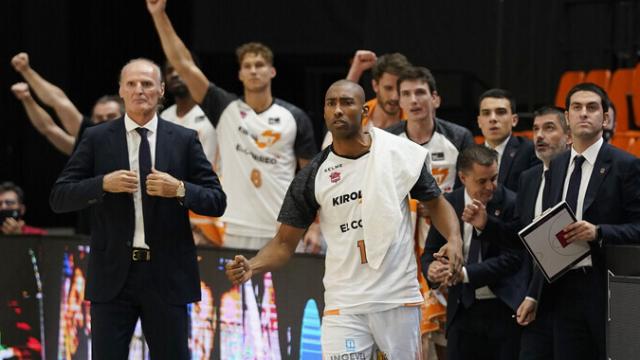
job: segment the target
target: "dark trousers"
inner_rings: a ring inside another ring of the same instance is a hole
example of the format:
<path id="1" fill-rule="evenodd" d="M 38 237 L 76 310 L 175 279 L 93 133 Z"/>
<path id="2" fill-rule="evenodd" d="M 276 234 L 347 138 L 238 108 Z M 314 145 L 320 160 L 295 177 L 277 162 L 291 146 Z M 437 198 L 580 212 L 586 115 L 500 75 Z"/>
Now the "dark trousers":
<path id="1" fill-rule="evenodd" d="M 554 360 L 554 336 L 553 315 L 550 300 L 545 298 L 539 302 L 535 320 L 528 325 L 523 327 L 520 345 L 520 360 Z"/>
<path id="2" fill-rule="evenodd" d="M 138 318 L 141 319 L 142 329 L 150 351 L 151 359 L 169 359 L 174 360 L 189 359 L 188 342 L 188 317 L 186 305 L 174 305 L 166 303 L 153 286 L 153 282 L 150 262 L 132 262 L 125 286 L 115 299 L 104 303 L 92 302 L 91 306 L 92 338 L 92 359 L 127 360 L 129 351 L 129 346 Z"/>
<path id="3" fill-rule="evenodd" d="M 605 339 L 606 313 L 605 284 L 593 268 L 588 268 L 572 270 L 564 275 L 550 286 L 554 310 L 553 316 L 555 344 L 554 349 L 555 359 L 570 360 L 602 360 L 606 359 Z"/>
<path id="4" fill-rule="evenodd" d="M 477 300 L 467 309 L 460 305 L 448 330 L 447 355 L 447 360 L 513 360 L 518 358 L 520 335 L 520 327 L 512 316 L 514 313 L 508 306 L 498 299 Z"/>

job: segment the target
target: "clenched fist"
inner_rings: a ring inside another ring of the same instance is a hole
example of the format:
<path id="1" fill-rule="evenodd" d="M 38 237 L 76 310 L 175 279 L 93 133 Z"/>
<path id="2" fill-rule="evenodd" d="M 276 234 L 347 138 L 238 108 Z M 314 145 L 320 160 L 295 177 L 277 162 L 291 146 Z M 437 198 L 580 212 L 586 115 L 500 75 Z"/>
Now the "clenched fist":
<path id="1" fill-rule="evenodd" d="M 30 68 L 29 61 L 29 57 L 27 53 L 23 52 L 16 54 L 13 58 L 12 57 L 11 63 L 14 68 L 17 72 L 22 72 Z"/>
<path id="2" fill-rule="evenodd" d="M 11 90 L 18 100 L 22 101 L 23 100 L 30 98 L 31 96 L 28 84 L 24 82 L 18 82 L 11 86 Z"/>
<path id="3" fill-rule="evenodd" d="M 165 11 L 166 5 L 166 0 L 148 0 L 146 1 L 147 5 L 147 9 L 152 15 L 160 13 Z"/>
<path id="4" fill-rule="evenodd" d="M 138 189 L 138 176 L 136 172 L 128 170 L 118 170 L 103 176 L 103 189 L 105 192 L 116 193 L 135 193 Z"/>
<path id="5" fill-rule="evenodd" d="M 180 184 L 180 181 L 176 179 L 168 173 L 161 172 L 153 168 L 152 167 L 152 172 L 147 176 L 146 181 L 146 190 L 147 194 L 153 196 L 157 196 L 169 198 L 173 198 L 177 196 L 177 190 Z"/>
<path id="6" fill-rule="evenodd" d="M 233 261 L 226 262 L 225 271 L 226 275 L 230 281 L 234 284 L 241 284 L 245 282 L 250 279 L 252 275 L 252 271 L 249 262 L 245 257 L 241 255 L 236 255 Z"/>

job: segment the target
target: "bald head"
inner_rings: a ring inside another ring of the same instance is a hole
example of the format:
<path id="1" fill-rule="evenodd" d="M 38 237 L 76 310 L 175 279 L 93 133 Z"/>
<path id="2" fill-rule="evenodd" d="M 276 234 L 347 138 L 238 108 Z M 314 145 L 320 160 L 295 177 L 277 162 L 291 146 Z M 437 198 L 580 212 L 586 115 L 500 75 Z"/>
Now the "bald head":
<path id="1" fill-rule="evenodd" d="M 360 104 L 364 104 L 365 100 L 365 93 L 362 87 L 358 84 L 352 81 L 344 79 L 342 79 L 333 83 L 328 89 L 325 95 L 325 99 L 330 92 L 340 89 L 344 92 L 351 94 L 354 98 L 356 100 L 360 102 Z"/>
<path id="2" fill-rule="evenodd" d="M 151 66 L 153 72 L 155 72 L 154 77 L 157 76 L 158 82 L 161 83 L 163 82 L 161 68 L 153 61 L 146 58 L 137 58 L 129 61 L 122 67 L 120 74 L 120 80 L 122 80 L 122 77 L 125 71 L 132 67 L 134 65 L 143 64 Z"/>

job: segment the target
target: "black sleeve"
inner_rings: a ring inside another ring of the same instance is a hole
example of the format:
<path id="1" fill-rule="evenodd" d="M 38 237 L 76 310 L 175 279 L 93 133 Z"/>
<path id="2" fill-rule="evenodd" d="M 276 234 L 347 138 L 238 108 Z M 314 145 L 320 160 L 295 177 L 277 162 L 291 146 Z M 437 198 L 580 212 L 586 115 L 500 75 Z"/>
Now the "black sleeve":
<path id="1" fill-rule="evenodd" d="M 322 161 L 330 149 L 329 148 L 314 158 L 311 163 L 298 172 L 289 187 L 285 196 L 278 218 L 278 222 L 298 228 L 305 229 L 314 221 L 318 210 L 320 206 L 317 202 L 315 196 L 315 178 Z"/>
<path id="2" fill-rule="evenodd" d="M 282 105 L 291 112 L 296 122 L 297 130 L 294 146 L 294 151 L 297 159 L 311 159 L 316 155 L 317 151 L 312 123 L 308 115 L 303 111 L 297 107 L 282 101 Z"/>
<path id="3" fill-rule="evenodd" d="M 416 183 L 413 187 L 410 192 L 411 198 L 421 201 L 428 201 L 436 198 L 441 195 L 441 191 L 438 186 L 436 181 L 426 168 L 426 165 L 423 165 L 420 175 Z"/>
<path id="4" fill-rule="evenodd" d="M 199 104 L 205 114 L 214 127 L 217 127 L 221 115 L 228 105 L 232 102 L 237 99 L 236 95 L 229 92 L 211 83 L 201 103 Z"/>

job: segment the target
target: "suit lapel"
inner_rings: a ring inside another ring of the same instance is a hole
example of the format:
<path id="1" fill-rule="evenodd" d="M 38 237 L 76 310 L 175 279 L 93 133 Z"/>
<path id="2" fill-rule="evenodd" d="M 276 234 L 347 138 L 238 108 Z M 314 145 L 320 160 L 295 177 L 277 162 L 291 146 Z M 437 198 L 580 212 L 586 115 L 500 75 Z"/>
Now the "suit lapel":
<path id="1" fill-rule="evenodd" d="M 525 197 L 525 204 L 534 205 L 532 206 L 525 206 L 526 214 L 522 214 L 523 218 L 528 223 L 532 221 L 534 217 L 535 213 L 535 206 L 540 188 L 542 180 L 543 166 L 538 166 L 539 170 L 537 170 L 532 174 L 533 178 L 531 179 L 525 179 L 527 182 L 519 195 Z M 551 186 L 551 184 L 546 184 L 546 186 Z"/>
<path id="2" fill-rule="evenodd" d="M 502 219 L 502 205 L 505 194 L 504 193 L 504 187 L 499 184 L 492 198 L 486 206 L 487 214 L 494 217 Z M 488 241 L 482 241 L 481 253 L 482 259 L 485 259 L 490 242 Z"/>
<path id="3" fill-rule="evenodd" d="M 170 161 L 170 155 L 171 147 L 167 144 L 171 144 L 172 140 L 172 132 L 166 125 L 165 121 L 159 118 L 158 119 L 157 132 L 156 136 L 154 168 L 159 171 L 168 173 Z M 158 198 L 157 196 L 150 196 L 149 199 L 151 209 L 153 209 L 152 216 L 154 215 Z"/>
<path id="4" fill-rule="evenodd" d="M 115 167 L 117 169 L 123 169 L 130 170 L 129 155 L 127 143 L 127 138 L 126 129 L 124 125 L 124 118 L 119 118 L 114 125 L 115 126 L 110 127 L 110 151 L 113 155 L 112 159 L 113 158 L 116 162 Z"/>
<path id="5" fill-rule="evenodd" d="M 611 164 L 611 155 L 609 145 L 605 143 L 603 143 L 595 162 L 585 195 L 583 206 L 583 214 L 585 214 L 590 206 L 593 202 L 604 179 L 609 171 Z"/>
<path id="6" fill-rule="evenodd" d="M 453 192 L 451 195 L 451 202 L 454 209 L 456 213 L 459 224 L 459 227 L 462 233 L 463 227 L 463 222 L 461 218 L 464 207 L 464 187 L 461 187 Z M 463 236 L 465 234 L 460 234 Z"/>
<path id="7" fill-rule="evenodd" d="M 550 195 L 548 201 L 551 203 L 547 204 L 543 204 L 543 210 L 554 206 L 562 200 L 562 195 L 564 187 L 564 183 L 566 176 L 566 170 L 567 172 L 571 151 L 565 151 L 565 152 L 557 156 L 557 158 L 552 161 L 550 166 L 551 176 L 551 186 Z"/>
<path id="8" fill-rule="evenodd" d="M 505 148 L 501 158 L 500 165 L 498 180 L 499 183 L 503 183 L 506 179 L 512 165 L 519 146 L 519 140 L 515 136 L 511 136 Z"/>

